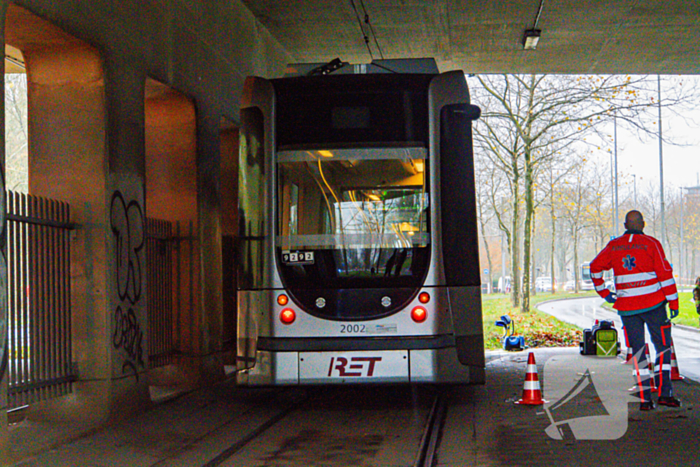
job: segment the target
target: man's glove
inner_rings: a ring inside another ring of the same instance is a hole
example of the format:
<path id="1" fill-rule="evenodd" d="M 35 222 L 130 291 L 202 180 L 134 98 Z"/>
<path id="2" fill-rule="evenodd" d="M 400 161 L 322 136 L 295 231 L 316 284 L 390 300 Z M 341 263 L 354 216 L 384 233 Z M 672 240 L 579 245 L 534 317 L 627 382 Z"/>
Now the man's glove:
<path id="1" fill-rule="evenodd" d="M 615 303 L 617 299 L 617 295 L 614 293 L 609 293 L 605 298 L 605 300 L 609 303 L 613 304 Z"/>
<path id="2" fill-rule="evenodd" d="M 675 309 L 670 309 L 670 319 L 673 319 L 677 317 L 679 313 L 679 310 Z"/>

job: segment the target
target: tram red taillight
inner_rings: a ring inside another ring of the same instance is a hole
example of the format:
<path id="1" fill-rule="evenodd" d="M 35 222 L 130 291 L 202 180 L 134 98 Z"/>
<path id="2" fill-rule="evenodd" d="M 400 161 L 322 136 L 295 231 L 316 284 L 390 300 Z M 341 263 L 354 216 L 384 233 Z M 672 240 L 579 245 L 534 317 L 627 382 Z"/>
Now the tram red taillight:
<path id="1" fill-rule="evenodd" d="M 285 308 L 280 314 L 280 319 L 282 323 L 286 324 L 290 324 L 294 322 L 296 317 L 295 311 L 289 308 Z"/>
<path id="2" fill-rule="evenodd" d="M 430 296 L 427 292 L 424 292 L 420 293 L 418 298 L 420 302 L 421 303 L 425 304 L 429 302 L 430 300 Z"/>
<path id="3" fill-rule="evenodd" d="M 420 323 L 426 320 L 427 316 L 427 311 L 424 307 L 420 306 L 417 306 L 412 309 L 411 313 L 411 317 L 415 322 Z"/>
<path id="4" fill-rule="evenodd" d="M 286 295 L 282 294 L 277 297 L 277 303 L 281 306 L 285 306 L 288 302 L 288 298 Z"/>

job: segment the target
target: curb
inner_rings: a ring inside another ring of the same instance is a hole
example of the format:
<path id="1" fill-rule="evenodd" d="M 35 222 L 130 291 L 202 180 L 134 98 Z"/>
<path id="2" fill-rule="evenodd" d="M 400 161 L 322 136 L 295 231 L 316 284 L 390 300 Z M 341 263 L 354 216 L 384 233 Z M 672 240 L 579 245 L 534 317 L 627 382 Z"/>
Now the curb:
<path id="1" fill-rule="evenodd" d="M 540 305 L 542 305 L 554 302 L 564 301 L 577 299 L 581 299 L 592 298 L 590 297 L 571 297 L 568 298 L 553 299 L 538 303 L 536 306 L 538 309 Z M 672 325 L 681 329 L 692 332 L 700 333 L 700 328 L 698 328 L 686 325 L 674 323 L 672 321 Z M 604 311 L 613 313 L 618 314 L 613 310 L 609 310 L 601 306 L 597 307 Z"/>

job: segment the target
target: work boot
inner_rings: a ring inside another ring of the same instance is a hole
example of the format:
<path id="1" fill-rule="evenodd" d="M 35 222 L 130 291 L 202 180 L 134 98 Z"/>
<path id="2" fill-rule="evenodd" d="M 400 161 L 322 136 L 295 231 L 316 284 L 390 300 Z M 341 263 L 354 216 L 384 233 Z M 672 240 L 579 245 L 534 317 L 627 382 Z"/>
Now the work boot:
<path id="1" fill-rule="evenodd" d="M 649 411 L 654 409 L 654 405 L 653 401 L 644 401 L 646 402 L 641 402 L 640 405 L 639 410 L 642 411 Z"/>
<path id="2" fill-rule="evenodd" d="M 680 407 L 681 405 L 681 401 L 676 398 L 672 396 L 660 396 L 658 399 L 658 404 L 661 405 L 671 407 Z"/>

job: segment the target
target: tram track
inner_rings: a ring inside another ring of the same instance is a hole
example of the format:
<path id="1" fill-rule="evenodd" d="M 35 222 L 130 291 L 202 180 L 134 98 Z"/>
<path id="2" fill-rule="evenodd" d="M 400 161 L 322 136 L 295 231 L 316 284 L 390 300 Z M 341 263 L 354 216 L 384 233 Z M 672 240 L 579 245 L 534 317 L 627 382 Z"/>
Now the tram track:
<path id="1" fill-rule="evenodd" d="M 308 394 L 304 394 L 304 396 L 268 419 L 246 435 L 225 449 L 209 461 L 202 465 L 202 467 L 216 467 L 225 462 L 251 443 L 265 434 L 270 429 L 305 404 L 308 398 Z"/>
<path id="2" fill-rule="evenodd" d="M 435 396 L 421 440 L 417 457 L 413 465 L 415 467 L 432 467 L 436 465 L 437 457 L 437 450 L 445 421 L 447 412 L 447 405 L 443 394 L 439 393 Z"/>
<path id="3" fill-rule="evenodd" d="M 318 416 L 309 414 L 319 411 L 319 407 L 342 407 L 350 400 L 355 400 L 363 393 L 355 391 L 345 393 L 331 392 L 331 397 L 313 390 L 301 393 L 285 406 L 280 408 L 238 435 L 235 440 L 229 440 L 229 444 L 220 445 L 217 451 L 212 452 L 210 459 L 200 465 L 204 467 L 212 467 L 232 465 L 242 462 L 251 461 L 249 449 L 260 450 L 262 446 L 267 446 L 267 453 L 263 454 L 265 448 L 256 456 L 273 456 L 267 459 L 275 464 L 275 455 L 280 454 L 280 459 L 295 465 L 302 465 L 303 459 L 320 459 L 337 454 L 339 449 L 349 456 L 358 455 L 353 459 L 363 464 L 361 459 L 372 464 L 378 460 L 361 453 L 363 448 L 353 444 L 364 442 L 372 443 L 380 435 L 347 436 L 339 426 L 333 425 L 332 420 L 335 416 L 331 416 L 331 425 L 327 420 L 318 419 L 315 425 L 313 450 L 309 450 L 301 440 L 310 432 L 309 425 L 296 421 Z M 431 390 L 432 394 L 423 392 L 424 396 L 429 396 L 419 405 L 415 405 L 413 411 L 421 405 L 424 415 L 423 424 L 415 426 L 414 436 L 419 435 L 421 440 L 413 452 L 415 456 L 406 458 L 406 465 L 425 467 L 437 465 L 437 453 L 447 412 L 447 395 L 442 391 L 435 392 Z M 280 446 L 290 446 L 297 443 L 301 446 L 299 451 L 285 453 Z M 342 462 L 353 457 L 335 458 L 329 465 L 349 465 Z M 349 418 L 341 416 L 346 423 L 357 416 L 357 412 Z M 338 448 L 338 440 L 342 440 L 342 448 Z M 287 433 L 280 438 L 280 429 Z M 290 426 L 296 427 L 294 431 L 288 431 Z M 335 452 L 324 450 L 323 445 Z M 376 406 L 367 410 L 376 411 Z M 372 425 L 370 432 L 376 427 Z M 286 440 L 280 443 L 280 439 Z"/>

